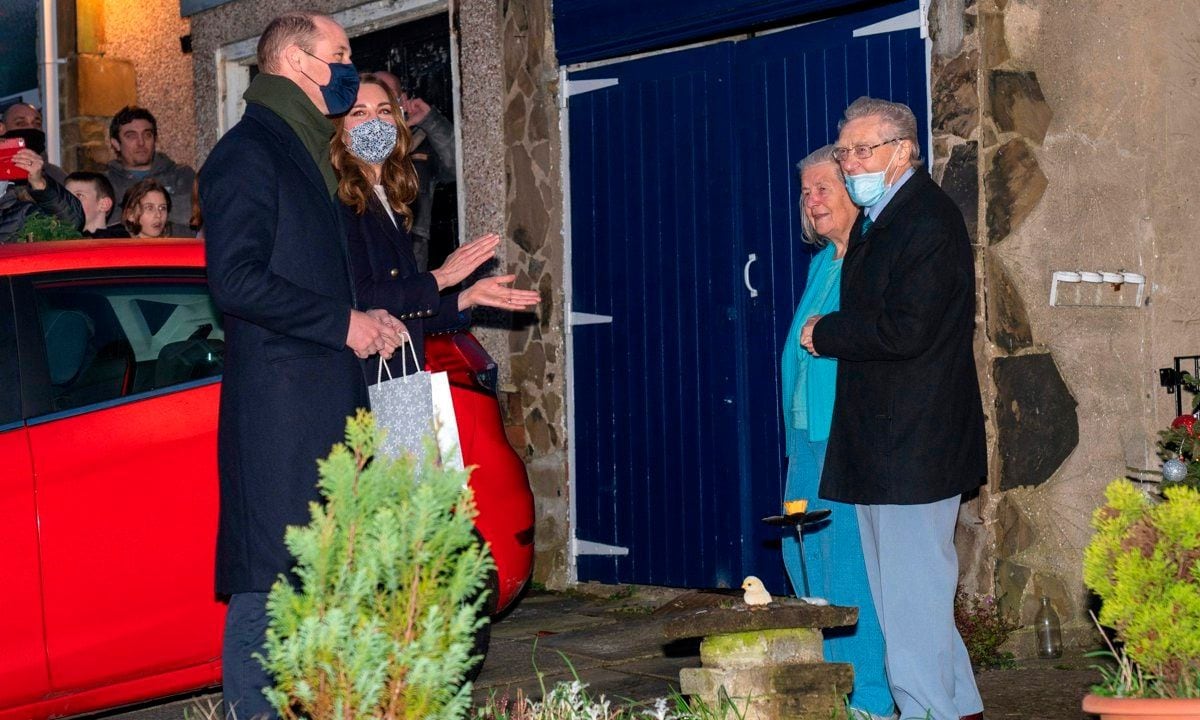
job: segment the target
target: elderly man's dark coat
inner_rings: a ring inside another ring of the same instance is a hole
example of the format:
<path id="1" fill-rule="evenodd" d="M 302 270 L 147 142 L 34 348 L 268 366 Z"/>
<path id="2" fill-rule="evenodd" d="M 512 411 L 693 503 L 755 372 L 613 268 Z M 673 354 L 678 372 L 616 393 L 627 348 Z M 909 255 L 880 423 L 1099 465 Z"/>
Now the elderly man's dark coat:
<path id="1" fill-rule="evenodd" d="M 813 346 L 820 355 L 839 358 L 834 416 L 820 488 L 822 498 L 860 504 L 924 504 L 964 493 L 981 486 L 987 471 L 982 407 L 973 352 L 975 313 L 975 280 L 972 250 L 960 210 L 925 172 L 918 170 L 899 189 L 864 236 L 856 222 L 843 265 L 840 311 L 824 316 L 813 329 Z"/>
<path id="2" fill-rule="evenodd" d="M 317 460 L 343 437 L 346 417 L 367 404 L 366 387 L 359 360 L 345 345 L 353 299 L 339 209 L 310 154 L 284 120 L 262 105 L 248 104 L 245 116 L 216 146 L 199 174 L 210 284 L 214 300 L 223 312 L 226 349 L 218 443 L 221 494 L 216 581 L 218 594 L 265 591 L 294 564 L 284 544 L 285 527 L 309 521 L 308 503 L 317 500 Z"/>

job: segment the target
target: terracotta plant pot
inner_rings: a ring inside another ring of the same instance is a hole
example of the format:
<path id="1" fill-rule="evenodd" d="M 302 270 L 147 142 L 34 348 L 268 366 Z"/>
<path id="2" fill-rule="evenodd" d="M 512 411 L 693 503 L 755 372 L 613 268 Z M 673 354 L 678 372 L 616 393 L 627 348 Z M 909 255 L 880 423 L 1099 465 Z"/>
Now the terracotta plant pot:
<path id="1" fill-rule="evenodd" d="M 1100 715 L 1103 720 L 1200 720 L 1200 698 L 1181 698 L 1177 699 L 1159 698 L 1126 698 L 1106 697 L 1089 694 L 1084 697 L 1082 709 L 1086 712 Z"/>

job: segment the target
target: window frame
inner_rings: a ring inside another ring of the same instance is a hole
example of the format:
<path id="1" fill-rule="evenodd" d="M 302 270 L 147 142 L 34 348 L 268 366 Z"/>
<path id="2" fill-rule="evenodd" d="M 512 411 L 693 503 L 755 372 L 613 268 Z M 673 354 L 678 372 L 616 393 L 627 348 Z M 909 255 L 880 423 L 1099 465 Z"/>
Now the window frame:
<path id="1" fill-rule="evenodd" d="M 96 282 L 101 283 L 180 281 L 202 285 L 208 293 L 207 275 L 203 268 L 185 267 L 172 268 L 121 268 L 50 272 L 11 277 L 12 300 L 17 327 L 19 365 L 23 421 L 30 426 L 222 382 L 222 374 L 139 392 L 59 410 L 54 409 L 47 351 L 38 314 L 37 286 Z M 4 309 L 0 298 L 0 312 Z"/>

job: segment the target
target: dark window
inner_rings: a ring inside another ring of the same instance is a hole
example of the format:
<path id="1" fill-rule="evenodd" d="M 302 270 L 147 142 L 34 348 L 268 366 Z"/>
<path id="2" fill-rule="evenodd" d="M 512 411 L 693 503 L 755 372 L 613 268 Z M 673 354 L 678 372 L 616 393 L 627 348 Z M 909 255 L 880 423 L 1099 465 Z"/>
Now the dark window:
<path id="1" fill-rule="evenodd" d="M 139 278 L 99 280 L 46 281 L 33 285 L 48 365 L 52 410 L 59 411 L 147 392 L 222 374 L 224 337 L 219 324 L 219 314 L 211 303 L 205 283 L 199 278 Z"/>
<path id="2" fill-rule="evenodd" d="M 21 417 L 21 401 L 17 350 L 18 346 L 16 329 L 12 310 L 11 293 L 8 278 L 0 278 L 0 427 L 19 421 Z"/>

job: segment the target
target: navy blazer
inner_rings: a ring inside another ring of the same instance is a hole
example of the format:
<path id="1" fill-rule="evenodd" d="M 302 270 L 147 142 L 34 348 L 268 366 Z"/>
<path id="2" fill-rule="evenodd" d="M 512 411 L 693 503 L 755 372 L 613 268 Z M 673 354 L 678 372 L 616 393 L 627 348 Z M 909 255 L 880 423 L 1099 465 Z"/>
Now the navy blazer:
<path id="1" fill-rule="evenodd" d="M 411 338 L 417 359 L 418 368 L 411 367 L 411 361 L 401 361 L 401 351 L 387 365 L 393 376 L 414 372 L 425 367 L 424 334 L 460 328 L 469 322 L 469 314 L 457 311 L 458 293 L 440 295 L 433 273 L 419 271 L 414 252 L 412 237 L 404 227 L 402 216 L 398 215 L 394 224 L 376 194 L 368 196 L 369 206 L 361 216 L 348 206 L 342 205 L 343 220 L 359 309 L 383 308 L 404 322 Z M 366 373 L 369 384 L 374 384 L 378 375 L 379 357 L 375 356 L 366 361 Z M 407 359 L 407 349 L 401 350 Z"/>
<path id="2" fill-rule="evenodd" d="M 834 415 L 819 492 L 822 498 L 857 504 L 925 504 L 970 491 L 984 483 L 986 472 L 984 422 L 973 348 L 975 316 L 975 278 L 972 248 L 960 210 L 924 171 L 918 170 L 896 193 L 864 236 L 856 222 L 843 265 L 840 310 L 825 316 L 814 326 L 813 343 L 817 354 L 839 358 Z"/>
<path id="3" fill-rule="evenodd" d="M 217 544 L 216 588 L 219 594 L 268 591 L 278 577 L 289 572 L 294 562 L 284 543 L 285 527 L 310 522 L 309 503 L 319 500 L 317 464 L 344 435 L 346 417 L 367 404 L 366 385 L 359 360 L 345 344 L 354 301 L 340 212 L 309 152 L 284 120 L 263 106 L 250 103 L 242 120 L 217 143 L 200 173 L 200 200 L 204 217 L 209 281 L 214 301 L 222 312 L 226 346 L 218 432 L 220 511 Z"/>

